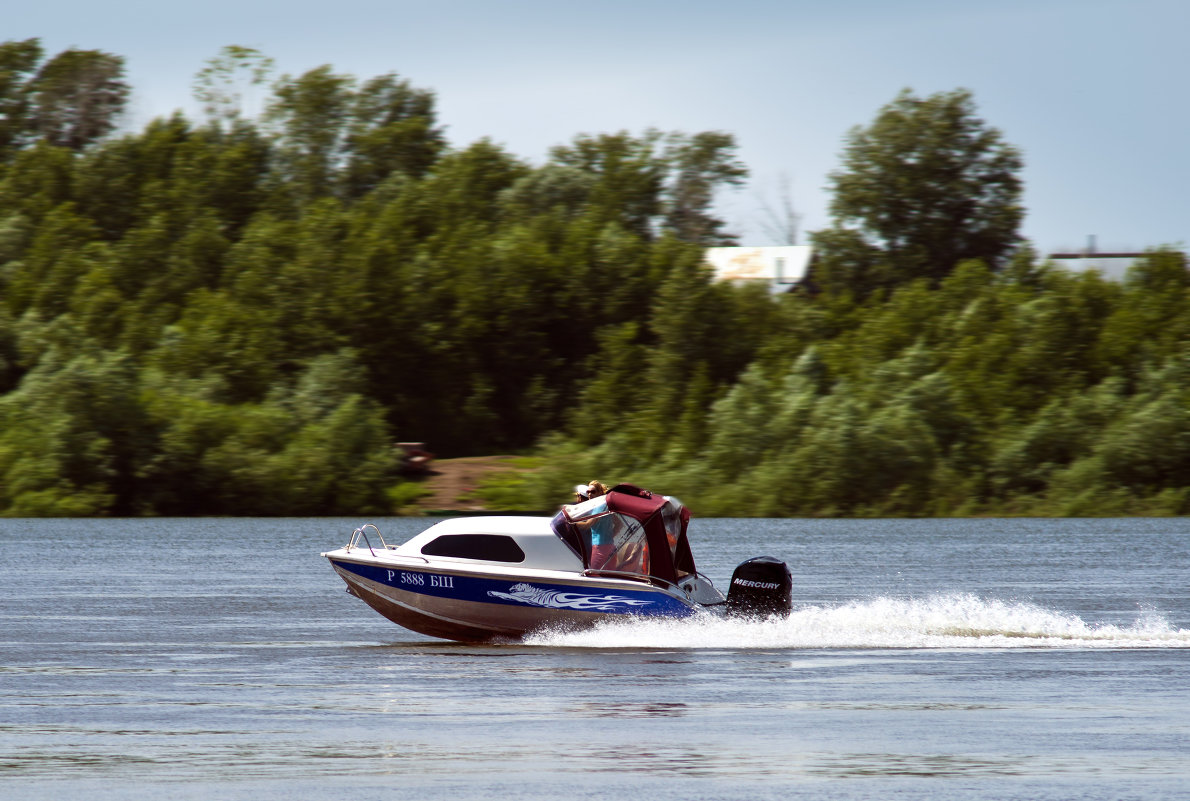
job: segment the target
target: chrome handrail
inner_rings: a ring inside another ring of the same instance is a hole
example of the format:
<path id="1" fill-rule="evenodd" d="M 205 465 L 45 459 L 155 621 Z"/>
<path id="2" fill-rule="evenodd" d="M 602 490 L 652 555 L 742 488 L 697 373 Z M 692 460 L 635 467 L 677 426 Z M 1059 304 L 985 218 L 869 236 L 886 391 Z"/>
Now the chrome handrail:
<path id="1" fill-rule="evenodd" d="M 366 529 L 370 528 L 376 533 L 380 540 L 384 550 L 388 550 L 388 546 L 384 539 L 382 534 L 376 526 L 372 524 L 364 524 L 353 531 L 349 542 L 344 548 L 348 552 L 357 545 L 359 537 L 362 536 L 372 556 L 376 556 L 366 533 Z"/>
<path id="2" fill-rule="evenodd" d="M 366 529 L 372 529 L 378 536 L 382 545 L 382 549 L 386 551 L 395 551 L 397 546 L 388 544 L 384 539 L 383 535 L 374 524 L 366 524 L 358 528 L 354 529 L 348 543 L 343 549 L 349 553 L 353 548 L 358 547 L 358 541 L 362 537 L 372 556 L 377 557 L 366 533 Z M 415 554 L 397 554 L 393 553 L 392 558 L 416 559 L 428 564 L 431 561 L 422 556 Z"/>
<path id="3" fill-rule="evenodd" d="M 347 544 L 344 548 L 345 552 L 350 552 L 357 544 L 358 538 L 362 535 L 371 554 L 375 557 L 375 553 L 369 541 L 363 526 L 353 529 L 352 534 Z"/>
<path id="4" fill-rule="evenodd" d="M 594 577 L 622 578 L 647 583 L 660 585 L 664 589 L 671 589 L 681 591 L 680 587 L 674 583 L 659 577 L 646 574 L 628 572 L 624 571 L 604 570 L 588 568 L 583 571 L 582 575 Z"/>

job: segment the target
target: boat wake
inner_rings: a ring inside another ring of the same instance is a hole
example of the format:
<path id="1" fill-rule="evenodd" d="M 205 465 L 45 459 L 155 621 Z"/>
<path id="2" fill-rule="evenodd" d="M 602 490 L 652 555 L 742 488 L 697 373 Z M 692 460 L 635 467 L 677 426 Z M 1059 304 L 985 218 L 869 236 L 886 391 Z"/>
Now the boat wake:
<path id="1" fill-rule="evenodd" d="M 1046 609 L 1031 603 L 987 599 L 968 594 L 951 594 L 915 599 L 877 598 L 833 606 L 797 606 L 788 617 L 747 620 L 702 613 L 692 618 L 615 620 L 583 632 L 537 634 L 525 640 L 530 644 L 563 647 L 615 648 L 725 648 L 729 649 L 818 648 L 929 648 L 952 649 L 1061 648 L 1190 648 L 1190 629 L 1175 628 L 1156 611 L 1142 611 L 1130 625 L 1090 624 L 1075 615 Z"/>

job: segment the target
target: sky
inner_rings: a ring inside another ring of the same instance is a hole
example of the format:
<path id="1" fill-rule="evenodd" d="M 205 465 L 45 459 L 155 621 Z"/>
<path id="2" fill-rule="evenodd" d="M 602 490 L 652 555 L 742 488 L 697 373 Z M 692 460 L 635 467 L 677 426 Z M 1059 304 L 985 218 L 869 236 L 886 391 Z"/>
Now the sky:
<path id="1" fill-rule="evenodd" d="M 722 193 L 718 211 L 744 245 L 776 244 L 763 223 L 790 196 L 803 234 L 830 225 L 828 175 L 838 169 L 847 131 L 873 122 L 880 109 L 906 87 L 921 96 L 963 87 L 972 91 L 980 118 L 1023 152 L 1026 216 L 1021 233 L 1043 253 L 1083 248 L 1092 235 L 1100 251 L 1190 245 L 1190 3 L 1185 0 L 833 0 L 683 0 L 594 0 L 570 5 L 547 0 L 210 0 L 197 4 L 157 0 L 3 0 L 0 41 L 38 37 L 50 56 L 72 46 L 123 55 L 133 93 L 126 125 L 134 130 L 177 109 L 200 118 L 191 90 L 194 75 L 227 44 L 254 47 L 275 59 L 278 72 L 295 75 L 325 64 L 362 80 L 392 72 L 436 94 L 440 124 L 455 147 L 487 137 L 530 163 L 543 163 L 550 149 L 583 134 L 628 131 L 729 131 L 751 176 L 746 186 Z"/>

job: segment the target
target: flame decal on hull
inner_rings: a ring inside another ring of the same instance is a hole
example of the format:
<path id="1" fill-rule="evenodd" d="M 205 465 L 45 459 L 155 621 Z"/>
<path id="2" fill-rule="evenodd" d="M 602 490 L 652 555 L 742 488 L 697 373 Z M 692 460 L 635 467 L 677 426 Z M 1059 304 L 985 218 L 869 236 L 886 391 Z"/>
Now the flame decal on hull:
<path id="1" fill-rule="evenodd" d="M 652 605 L 652 601 L 608 594 L 596 595 L 543 589 L 526 583 L 518 583 L 510 588 L 510 592 L 488 591 L 489 596 L 530 605 L 558 609 L 568 609 L 588 611 L 623 611 L 628 608 Z"/>

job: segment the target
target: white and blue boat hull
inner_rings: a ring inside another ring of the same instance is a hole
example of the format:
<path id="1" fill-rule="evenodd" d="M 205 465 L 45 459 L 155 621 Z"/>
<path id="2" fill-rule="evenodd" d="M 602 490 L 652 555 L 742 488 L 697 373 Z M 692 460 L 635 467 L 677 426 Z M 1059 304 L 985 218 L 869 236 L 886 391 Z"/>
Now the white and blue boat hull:
<path id="1" fill-rule="evenodd" d="M 684 617 L 693 614 L 697 605 L 676 588 L 670 589 L 638 581 L 549 571 L 534 575 L 527 571 L 484 572 L 434 565 L 371 560 L 357 551 L 325 554 L 350 591 L 390 621 L 422 634 L 454 640 L 479 641 L 504 638 L 519 639 L 536 630 L 586 628 L 608 619 L 632 617 Z"/>

